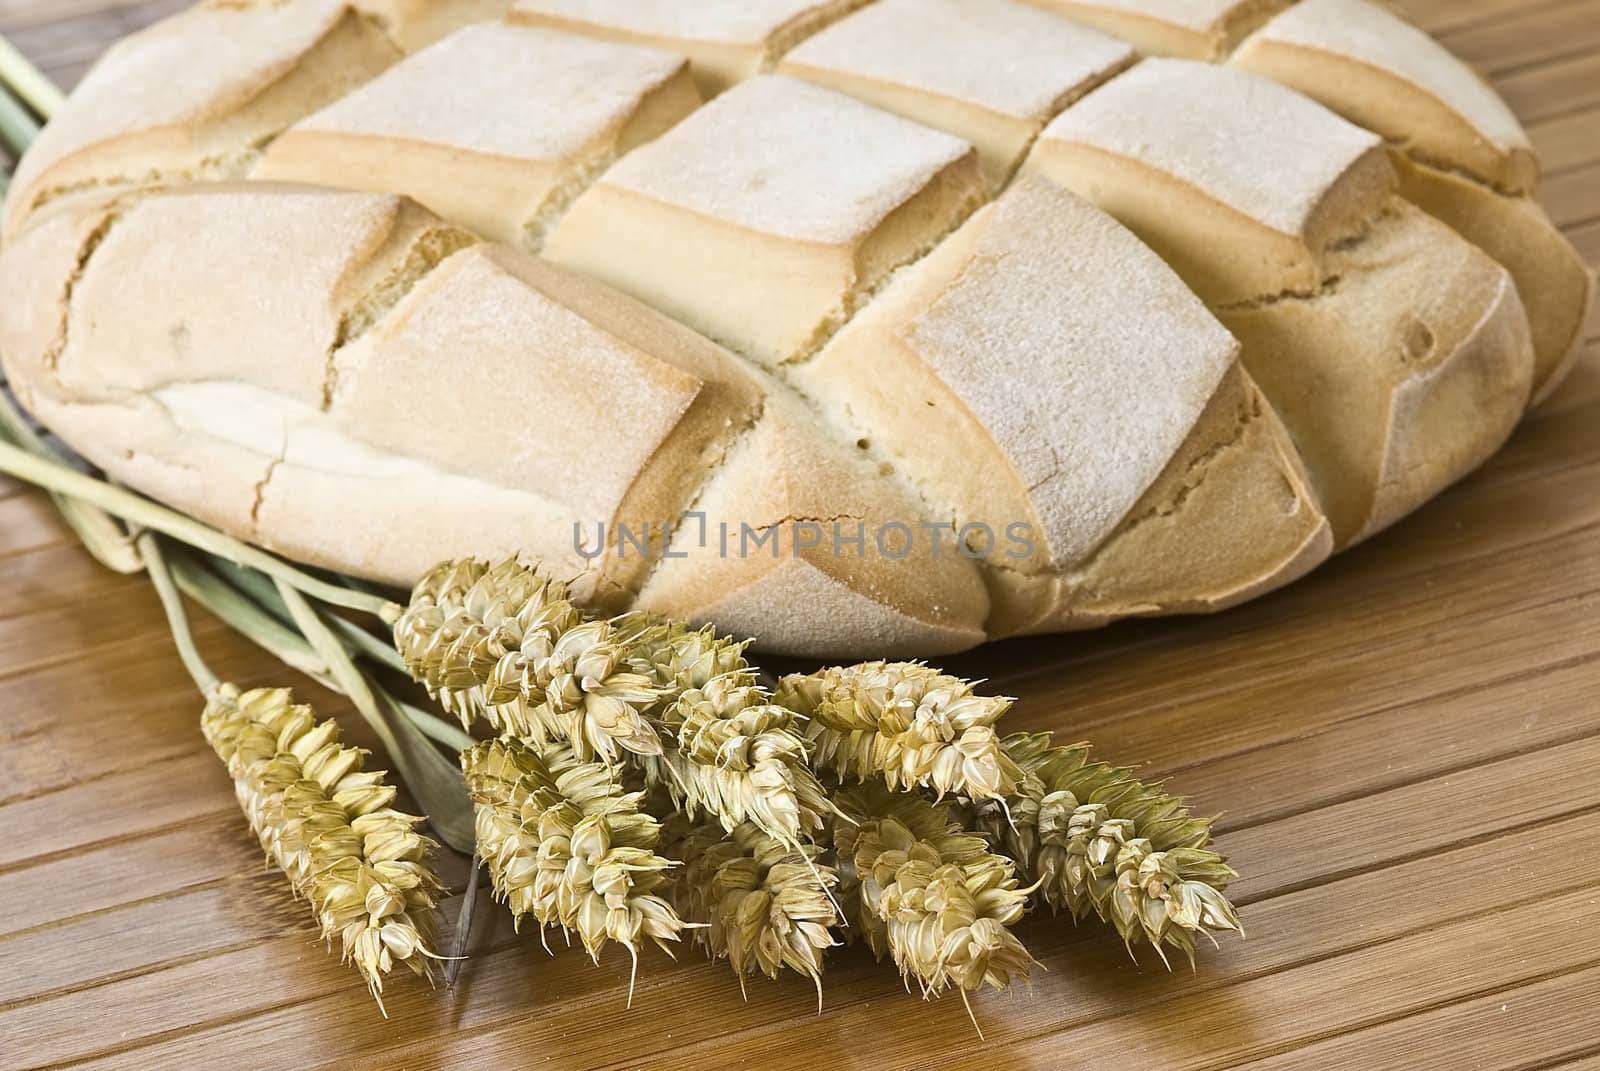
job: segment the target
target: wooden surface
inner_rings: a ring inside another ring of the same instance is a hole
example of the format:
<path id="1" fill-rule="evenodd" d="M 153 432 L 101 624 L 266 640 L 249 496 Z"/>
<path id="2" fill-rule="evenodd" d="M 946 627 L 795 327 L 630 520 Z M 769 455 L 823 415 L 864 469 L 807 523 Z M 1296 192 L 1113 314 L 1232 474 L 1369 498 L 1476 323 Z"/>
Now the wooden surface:
<path id="1" fill-rule="evenodd" d="M 892 970 L 851 949 L 831 957 L 823 1014 L 804 981 L 753 982 L 746 1003 L 726 967 L 647 955 L 633 1009 L 624 1009 L 627 957 L 548 956 L 495 910 L 483 912 L 463 986 L 449 994 L 401 981 L 382 1020 L 357 979 L 320 948 L 280 879 L 264 872 L 221 771 L 196 731 L 197 705 L 145 583 L 104 574 L 73 544 L 41 495 L 0 484 L 0 1066 L 160 1067 L 544 1067 L 1103 1068 L 1600 1069 L 1600 340 L 1594 328 L 1576 378 L 1479 474 L 1392 532 L 1281 594 L 1216 619 L 1135 625 L 1088 637 L 1011 643 L 959 660 L 956 668 L 1021 697 L 1010 726 L 1083 735 L 1120 760 L 1145 760 L 1222 819 L 1221 844 L 1245 875 L 1235 888 L 1250 936 L 1204 953 L 1198 973 L 1134 962 L 1100 926 L 1036 917 L 1021 932 L 1045 966 L 1030 994 L 984 995 L 973 1003 L 989 1039 L 978 1042 L 958 1000 L 924 1004 L 904 993 Z M 1545 160 L 1545 203 L 1593 262 L 1600 259 L 1600 0 L 1406 0 L 1410 14 L 1491 75 L 1528 124 Z M 0 0 L 0 29 L 66 83 L 107 43 L 184 1 Z M 252 685 L 286 680 L 271 662 L 205 626 L 206 646 L 221 670 Z"/>

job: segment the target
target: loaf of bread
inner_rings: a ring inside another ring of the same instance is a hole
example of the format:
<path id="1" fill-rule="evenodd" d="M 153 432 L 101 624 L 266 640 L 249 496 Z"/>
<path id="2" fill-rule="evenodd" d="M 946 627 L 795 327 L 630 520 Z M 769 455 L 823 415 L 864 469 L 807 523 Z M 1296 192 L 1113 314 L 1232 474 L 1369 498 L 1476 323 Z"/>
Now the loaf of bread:
<path id="1" fill-rule="evenodd" d="M 1004 636 L 1090 628 L 1128 617 L 1218 610 L 1279 587 L 1401 518 L 1488 458 L 1567 370 L 1590 301 L 1591 275 L 1532 200 L 1538 169 L 1525 135 L 1493 92 L 1428 38 L 1367 0 L 210 0 L 108 52 L 22 162 L 6 206 L 0 266 L 0 353 L 17 396 L 41 421 L 114 478 L 246 539 L 310 564 L 403 586 L 445 557 L 521 554 L 545 560 L 601 609 L 648 608 L 757 637 L 762 649 L 808 655 L 933 656 Z"/>

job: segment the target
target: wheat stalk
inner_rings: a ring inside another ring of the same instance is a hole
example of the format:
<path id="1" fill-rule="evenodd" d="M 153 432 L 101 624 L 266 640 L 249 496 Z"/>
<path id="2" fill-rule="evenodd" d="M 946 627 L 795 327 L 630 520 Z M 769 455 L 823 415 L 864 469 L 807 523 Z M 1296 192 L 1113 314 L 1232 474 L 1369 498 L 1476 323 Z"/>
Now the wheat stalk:
<path id="1" fill-rule="evenodd" d="M 881 779 L 892 789 L 930 788 L 941 798 L 948 794 L 977 799 L 1002 799 L 1015 793 L 1020 772 L 1002 749 L 994 725 L 1009 708 L 1011 699 L 977 695 L 972 684 L 917 663 L 870 662 L 855 666 L 830 668 L 809 676 L 791 675 L 780 683 L 776 701 L 808 718 L 807 735 L 813 746 L 812 765 L 843 780 Z"/>
<path id="2" fill-rule="evenodd" d="M 670 953 L 668 942 L 678 942 L 685 923 L 661 895 L 674 862 L 656 853 L 662 835 L 659 821 L 640 810 L 641 794 L 626 792 L 612 766 L 578 761 L 569 747 L 535 748 L 522 742 L 504 738 L 479 744 L 461 755 L 470 794 L 477 807 L 478 852 L 489 870 L 496 898 L 505 903 L 518 923 L 530 914 L 541 927 L 556 926 L 576 935 L 595 960 L 608 940 L 627 947 L 636 968 L 641 941 L 648 937 Z"/>
<path id="3" fill-rule="evenodd" d="M 0 87 L 0 143 L 19 154 L 38 137 L 41 128 L 39 123 L 23 104 L 9 93 L 7 87 Z M 4 67 L 10 47 L 0 36 L 0 73 L 4 73 Z"/>
<path id="4" fill-rule="evenodd" d="M 0 83 L 13 92 L 43 119 L 47 120 L 61 107 L 64 98 L 59 88 L 4 37 L 0 35 Z M 25 142 L 17 146 L 19 150 L 27 147 Z"/>
<path id="5" fill-rule="evenodd" d="M 704 925 L 694 933 L 713 959 L 728 959 L 743 991 L 746 976 L 757 971 L 775 979 L 785 967 L 813 980 L 821 1007 L 823 959 L 827 950 L 838 943 L 831 930 L 841 922 L 830 891 L 839 881 L 835 870 L 818 862 L 819 847 L 788 845 L 748 822 L 729 831 L 710 825 L 695 825 L 679 813 L 668 821 L 673 854 L 688 861 L 674 879 L 672 895 L 682 917 Z"/>
<path id="6" fill-rule="evenodd" d="M 0 471 L 38 486 L 94 506 L 137 527 L 155 531 L 211 555 L 259 571 L 322 603 L 376 616 L 387 624 L 393 624 L 403 609 L 384 597 L 363 592 L 317 577 L 292 564 L 156 502 L 76 470 L 52 458 L 38 455 L 6 441 L 0 441 Z"/>
<path id="7" fill-rule="evenodd" d="M 1223 891 L 1237 875 L 1221 855 L 1209 849 L 1212 821 L 1192 816 L 1183 801 L 1138 778 L 1130 768 L 1091 761 L 1088 745 L 1054 746 L 1048 734 L 1015 734 L 1004 739 L 1005 750 L 1025 774 L 1019 790 L 1004 813 L 994 801 L 973 804 L 973 826 L 984 831 L 1039 884 L 1040 894 L 1053 910 L 1068 910 L 1078 919 L 1092 911 L 1114 926 L 1129 946 L 1146 939 L 1165 960 L 1164 946 L 1181 950 L 1193 961 L 1196 936 L 1215 930 L 1240 931 L 1239 917 Z"/>
<path id="8" fill-rule="evenodd" d="M 361 971 L 381 1009 L 384 978 L 398 961 L 432 982 L 434 896 L 443 887 L 427 861 L 433 842 L 414 831 L 423 819 L 393 809 L 396 790 L 385 783 L 383 773 L 362 771 L 363 751 L 342 746 L 336 722 L 318 720 L 309 706 L 295 704 L 285 688 L 244 691 L 222 683 L 213 689 L 200 722 L 206 739 L 227 766 L 241 806 L 269 858 L 287 874 L 295 891 L 311 903 L 325 940 L 340 939 L 343 957 Z"/>

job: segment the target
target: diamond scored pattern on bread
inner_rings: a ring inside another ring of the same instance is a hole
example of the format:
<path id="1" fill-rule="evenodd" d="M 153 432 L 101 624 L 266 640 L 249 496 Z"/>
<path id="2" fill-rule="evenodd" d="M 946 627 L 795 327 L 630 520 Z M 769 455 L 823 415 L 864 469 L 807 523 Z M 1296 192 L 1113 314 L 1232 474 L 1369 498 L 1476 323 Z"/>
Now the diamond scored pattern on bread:
<path id="1" fill-rule="evenodd" d="M 1568 367 L 1592 288 L 1586 268 L 1531 200 L 1537 171 L 1524 134 L 1493 92 L 1429 39 L 1365 0 L 464 0 L 213 0 L 130 38 L 107 55 L 23 162 L 5 210 L 0 352 L 23 403 L 111 476 L 250 540 L 314 564 L 403 585 L 443 557 L 521 553 L 546 559 L 599 607 L 644 607 L 756 636 L 765 649 L 815 655 L 936 655 L 1002 636 L 1094 627 L 1122 617 L 1217 610 L 1283 585 L 1411 511 L 1487 458 Z M 617 524 L 651 532 L 648 554 L 615 539 Z M 1002 554 L 1011 525 L 1027 531 L 1032 554 Z M 660 524 L 699 514 L 666 546 Z M 744 531 L 777 533 L 752 552 Z"/>
<path id="2" fill-rule="evenodd" d="M 492 240 L 537 246 L 547 225 L 593 177 L 634 147 L 655 139 L 702 103 L 684 58 L 664 51 L 591 40 L 534 28 L 485 23 L 466 28 L 293 126 L 271 144 L 255 177 L 403 194 Z"/>

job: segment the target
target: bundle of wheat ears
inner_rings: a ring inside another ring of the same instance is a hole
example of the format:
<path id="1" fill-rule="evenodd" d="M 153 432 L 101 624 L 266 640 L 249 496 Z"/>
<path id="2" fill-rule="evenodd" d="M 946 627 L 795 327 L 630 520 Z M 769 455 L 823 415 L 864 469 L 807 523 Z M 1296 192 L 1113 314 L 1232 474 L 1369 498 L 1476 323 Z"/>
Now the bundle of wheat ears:
<path id="1" fill-rule="evenodd" d="M 29 424 L 0 390 L 0 470 L 48 489 L 89 551 L 113 570 L 148 573 L 167 611 L 179 653 L 205 699 L 199 727 L 230 773 L 249 827 L 321 930 L 378 997 L 399 965 L 431 981 L 443 962 L 457 969 L 466 926 L 458 923 L 455 955 L 436 944 L 436 903 L 445 890 L 430 862 L 440 842 L 481 862 L 495 896 L 518 921 L 574 937 L 592 957 L 620 944 L 637 964 L 644 945 L 698 945 L 739 978 L 794 971 L 823 991 L 825 955 L 837 945 L 862 942 L 924 996 L 1011 986 L 1037 965 L 1013 928 L 1032 907 L 1100 918 L 1129 945 L 1194 957 L 1197 936 L 1240 929 L 1224 890 L 1235 874 L 1210 846 L 1210 823 L 1128 769 L 1092 762 L 1084 745 L 1058 746 L 1047 735 L 1001 735 L 998 724 L 1012 702 L 923 664 L 874 662 L 770 681 L 747 659 L 744 641 L 648 615 L 593 616 L 559 579 L 526 562 L 446 561 L 418 583 L 407 606 L 344 578 L 312 574 L 94 476 Z M 296 670 L 345 695 L 370 724 L 426 818 L 396 809 L 396 791 L 337 730 L 281 688 L 243 692 L 213 674 L 194 646 L 184 594 Z M 22 102 L 0 94 L 0 140 L 19 153 L 53 105 L 47 83 L 12 53 L 0 52 L 0 71 Z M 442 714 L 402 700 L 406 676 L 422 685 Z"/>

